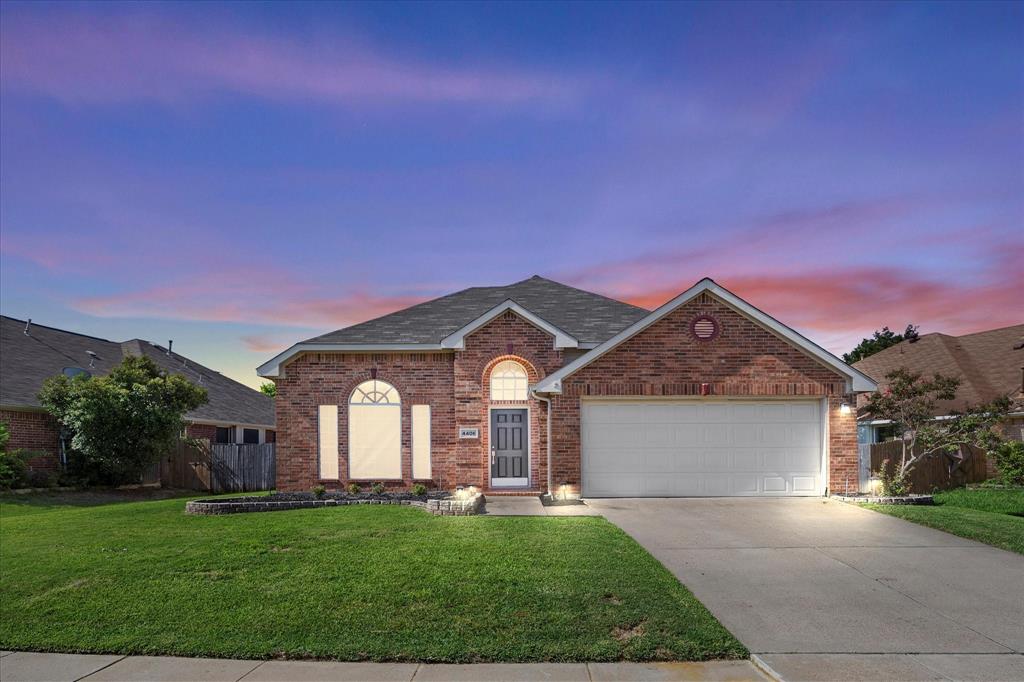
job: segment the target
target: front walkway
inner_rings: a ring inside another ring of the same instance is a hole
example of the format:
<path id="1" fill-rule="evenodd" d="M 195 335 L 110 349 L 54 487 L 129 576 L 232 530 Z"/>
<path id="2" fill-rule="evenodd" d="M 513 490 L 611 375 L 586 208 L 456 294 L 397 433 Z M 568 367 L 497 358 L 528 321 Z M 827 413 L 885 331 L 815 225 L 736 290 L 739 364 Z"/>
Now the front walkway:
<path id="1" fill-rule="evenodd" d="M 548 681 L 552 682 L 673 681 L 696 680 L 731 681 L 769 681 L 750 661 L 716 661 L 700 663 L 662 663 L 492 664 L 452 665 L 445 664 L 359 663 L 304 661 L 259 661 L 139 656 L 135 657 L 17 652 L 0 652 L 0 679 L 4 682 L 171 682 L 346 682 L 350 681 L 417 682 L 463 681 L 520 682 Z"/>
<path id="2" fill-rule="evenodd" d="M 552 505 L 543 505 L 538 496 L 486 496 L 485 514 L 495 516 L 600 516 L 600 513 L 586 504 Z"/>

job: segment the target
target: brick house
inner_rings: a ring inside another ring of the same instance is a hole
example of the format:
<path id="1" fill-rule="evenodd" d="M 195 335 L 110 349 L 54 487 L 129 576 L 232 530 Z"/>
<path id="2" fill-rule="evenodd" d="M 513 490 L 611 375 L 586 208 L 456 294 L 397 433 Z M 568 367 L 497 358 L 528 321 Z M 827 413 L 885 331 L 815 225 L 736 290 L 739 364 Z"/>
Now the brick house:
<path id="1" fill-rule="evenodd" d="M 320 484 L 335 490 L 353 481 L 405 487 L 420 481 L 437 487 L 474 486 L 488 493 L 609 496 L 820 495 L 857 486 L 856 392 L 875 390 L 874 382 L 815 344 L 706 278 L 653 312 L 538 277 L 506 286 L 471 288 L 370 321 L 297 343 L 257 369 L 277 384 L 277 489 L 296 492 Z"/>
<path id="2" fill-rule="evenodd" d="M 84 372 L 96 376 L 106 374 L 127 355 L 147 356 L 167 372 L 181 374 L 208 390 L 208 403 L 186 415 L 188 436 L 223 443 L 252 443 L 273 442 L 275 438 L 274 400 L 265 395 L 167 349 L 141 339 L 117 342 L 33 323 L 0 315 L 0 421 L 8 426 L 10 431 L 9 447 L 40 453 L 28 462 L 33 470 L 56 470 L 62 460 L 61 442 L 58 424 L 41 406 L 37 396 L 44 381 L 51 376 Z"/>

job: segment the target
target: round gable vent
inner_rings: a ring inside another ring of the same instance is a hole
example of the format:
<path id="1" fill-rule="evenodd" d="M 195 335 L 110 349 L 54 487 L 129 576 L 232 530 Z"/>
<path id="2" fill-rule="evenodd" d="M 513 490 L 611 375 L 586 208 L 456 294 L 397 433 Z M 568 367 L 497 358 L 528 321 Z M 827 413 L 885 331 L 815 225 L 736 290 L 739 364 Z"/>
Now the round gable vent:
<path id="1" fill-rule="evenodd" d="M 691 325 L 691 332 L 696 339 L 703 341 L 713 340 L 719 334 L 719 326 L 717 320 L 709 316 L 703 315 L 694 319 Z"/>

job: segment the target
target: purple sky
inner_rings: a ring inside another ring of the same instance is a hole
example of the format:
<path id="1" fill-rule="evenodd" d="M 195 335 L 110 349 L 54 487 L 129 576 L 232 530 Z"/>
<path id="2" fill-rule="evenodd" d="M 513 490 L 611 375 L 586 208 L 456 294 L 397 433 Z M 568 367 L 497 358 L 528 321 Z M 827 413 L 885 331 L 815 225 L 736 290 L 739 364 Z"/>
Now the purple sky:
<path id="1" fill-rule="evenodd" d="M 510 283 L 536 273 L 653 308 L 707 275 L 839 354 L 881 325 L 960 334 L 1024 321 L 1024 3 L 630 4 L 50 4 L 0 3 L 0 303 L 5 314 L 115 339 L 175 340 L 175 350 L 256 386 L 255 366 L 292 342 L 467 286 Z"/>

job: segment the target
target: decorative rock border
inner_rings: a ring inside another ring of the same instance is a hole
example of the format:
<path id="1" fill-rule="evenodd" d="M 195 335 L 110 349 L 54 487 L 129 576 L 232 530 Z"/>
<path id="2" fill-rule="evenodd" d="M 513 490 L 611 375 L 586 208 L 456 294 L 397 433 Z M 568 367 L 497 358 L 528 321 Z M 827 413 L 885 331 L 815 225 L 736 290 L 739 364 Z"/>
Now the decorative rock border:
<path id="1" fill-rule="evenodd" d="M 875 496 L 867 495 L 857 496 L 835 495 L 831 498 L 846 502 L 859 503 L 866 503 L 892 505 L 934 505 L 934 499 L 932 495 L 890 496 Z"/>
<path id="2" fill-rule="evenodd" d="M 186 505 L 186 513 L 200 515 L 214 515 L 259 512 L 264 512 L 355 505 L 396 505 L 416 507 L 435 515 L 455 515 L 460 516 L 481 514 L 485 505 L 485 497 L 478 493 L 465 499 L 456 499 L 452 498 L 419 500 L 414 499 L 378 498 L 335 498 L 290 500 L 276 501 L 271 498 L 252 497 L 216 498 L 189 501 Z"/>

